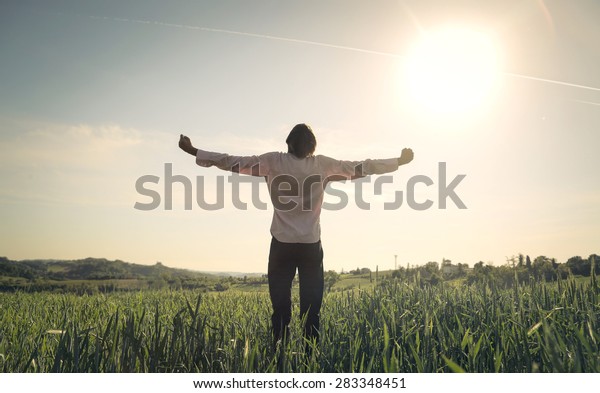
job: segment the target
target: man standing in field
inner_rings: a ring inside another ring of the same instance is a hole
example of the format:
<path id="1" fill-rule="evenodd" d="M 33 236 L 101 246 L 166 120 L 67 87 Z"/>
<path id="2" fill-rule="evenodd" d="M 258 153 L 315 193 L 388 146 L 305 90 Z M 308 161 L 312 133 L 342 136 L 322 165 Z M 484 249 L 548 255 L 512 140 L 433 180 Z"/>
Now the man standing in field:
<path id="1" fill-rule="evenodd" d="M 320 311 L 323 297 L 324 284 L 323 269 L 323 251 L 320 238 L 320 216 L 325 187 L 329 181 L 356 178 L 374 174 L 382 174 L 397 170 L 399 166 L 409 163 L 413 158 L 412 149 L 404 148 L 399 158 L 357 161 L 342 161 L 320 155 L 313 155 L 317 144 L 312 130 L 307 124 L 297 124 L 287 136 L 287 153 L 277 152 L 266 153 L 259 156 L 235 156 L 201 150 L 194 147 L 187 136 L 180 135 L 179 148 L 196 157 L 196 164 L 205 167 L 215 166 L 221 169 L 242 174 L 265 177 L 274 211 L 270 232 L 272 236 L 268 266 L 269 291 L 273 309 L 272 326 L 275 344 L 288 336 L 288 328 L 291 318 L 291 291 L 292 281 L 298 269 L 300 296 L 300 316 L 305 319 L 304 335 L 307 340 L 318 340 Z"/>

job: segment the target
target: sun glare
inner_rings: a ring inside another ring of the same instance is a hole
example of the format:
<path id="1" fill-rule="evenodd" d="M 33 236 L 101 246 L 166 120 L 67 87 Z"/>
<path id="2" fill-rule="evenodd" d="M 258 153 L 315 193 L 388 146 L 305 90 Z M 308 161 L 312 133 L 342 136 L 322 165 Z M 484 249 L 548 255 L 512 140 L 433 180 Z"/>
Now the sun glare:
<path id="1" fill-rule="evenodd" d="M 489 37 L 482 33 L 467 29 L 451 28 L 425 34 L 420 42 L 415 45 L 408 56 L 405 71 L 406 84 L 412 101 L 426 109 L 428 113 L 441 114 L 464 114 L 471 113 L 481 105 L 490 95 L 493 90 L 499 74 L 498 59 L 497 51 Z"/>

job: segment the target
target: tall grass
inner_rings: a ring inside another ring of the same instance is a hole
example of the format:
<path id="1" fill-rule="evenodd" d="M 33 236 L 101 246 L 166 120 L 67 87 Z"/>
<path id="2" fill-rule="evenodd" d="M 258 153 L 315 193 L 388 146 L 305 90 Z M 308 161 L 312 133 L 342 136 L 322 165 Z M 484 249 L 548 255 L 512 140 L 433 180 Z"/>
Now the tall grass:
<path id="1" fill-rule="evenodd" d="M 600 372 L 600 296 L 596 281 L 583 283 L 570 279 L 551 283 L 534 282 L 508 289 L 487 285 L 457 287 L 448 285 L 426 286 L 389 281 L 368 291 L 349 290 L 326 295 L 322 312 L 322 336 L 319 344 L 307 343 L 311 351 L 305 352 L 306 343 L 301 338 L 301 324 L 296 318 L 292 324 L 292 340 L 280 347 L 272 349 L 270 327 L 270 301 L 267 293 L 226 293 L 202 294 L 191 291 L 162 291 L 83 296 L 35 293 L 0 294 L 0 372 L 390 372 Z"/>

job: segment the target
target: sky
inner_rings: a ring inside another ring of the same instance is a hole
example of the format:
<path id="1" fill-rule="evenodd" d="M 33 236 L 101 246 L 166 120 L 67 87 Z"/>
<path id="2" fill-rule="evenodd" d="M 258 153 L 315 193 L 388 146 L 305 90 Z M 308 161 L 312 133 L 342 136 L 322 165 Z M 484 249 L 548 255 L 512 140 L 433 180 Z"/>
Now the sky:
<path id="1" fill-rule="evenodd" d="M 479 261 L 501 266 L 513 255 L 548 256 L 564 263 L 570 256 L 600 253 L 600 175 L 597 168 L 600 143 L 600 23 L 600 3 L 594 0 L 411 1 L 407 0 L 249 1 L 151 1 L 145 0 L 93 1 L 1 1 L 0 7 L 0 255 L 13 259 L 74 259 L 94 257 L 207 271 L 266 272 L 272 205 L 263 210 L 251 204 L 251 184 L 241 184 L 240 199 L 249 203 L 245 211 L 232 203 L 232 179 L 227 172 L 200 167 L 176 146 L 181 133 L 189 136 L 196 147 L 240 156 L 287 150 L 285 136 L 297 122 L 310 124 L 318 139 L 317 154 L 350 160 L 398 157 L 403 147 L 413 148 L 415 160 L 392 174 L 380 195 L 375 195 L 373 183 L 360 183 L 369 211 L 355 204 L 357 182 L 333 185 L 350 199 L 343 209 L 322 211 L 321 221 L 325 269 L 340 271 L 364 267 L 384 269 L 446 259 L 471 265 Z M 172 209 L 165 204 L 167 170 L 192 180 L 191 195 L 215 201 L 221 177 L 223 181 L 225 208 L 208 212 L 195 203 L 186 211 L 184 185 L 171 183 Z M 384 209 L 398 191 L 408 194 L 412 181 L 415 202 L 433 201 L 429 210 L 415 210 L 405 202 L 397 209 Z M 152 198 L 135 188 L 139 178 L 149 175 L 159 179 L 143 186 L 160 198 L 160 206 L 151 210 L 135 209 L 136 204 L 149 204 Z M 453 190 L 467 208 L 463 210 L 449 197 L 443 210 L 439 189 L 462 177 Z M 259 184 L 262 201 L 269 201 L 265 183 Z M 445 185 L 439 174 L 440 163 L 446 163 Z M 413 183 L 426 176 L 432 184 Z M 340 202 L 333 194 L 325 200 Z"/>

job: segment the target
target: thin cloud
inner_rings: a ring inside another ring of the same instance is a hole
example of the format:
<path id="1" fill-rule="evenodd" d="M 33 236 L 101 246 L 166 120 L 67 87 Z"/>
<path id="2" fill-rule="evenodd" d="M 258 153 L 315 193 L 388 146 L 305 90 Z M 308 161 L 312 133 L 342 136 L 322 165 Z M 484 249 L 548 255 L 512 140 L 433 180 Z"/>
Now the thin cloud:
<path id="1" fill-rule="evenodd" d="M 18 204 L 56 204 L 98 206 L 129 206 L 133 197 L 133 181 L 138 175 L 136 171 L 144 164 L 140 158 L 140 151 L 156 152 L 152 141 L 161 138 L 154 133 L 113 125 L 94 126 L 85 124 L 73 125 L 27 121 L 4 121 L 0 120 L 0 149 L 3 153 L 0 157 L 0 174 L 6 182 L 0 193 L 0 199 L 3 203 Z M 16 125 L 19 132 L 10 134 L 1 131 Z M 142 134 L 150 136 L 147 140 L 142 139 Z"/>
<path id="2" fill-rule="evenodd" d="M 16 135 L 0 138 L 0 147 L 4 153 L 0 159 L 4 166 L 48 166 L 53 167 L 74 165 L 79 168 L 85 167 L 106 165 L 107 160 L 131 147 L 142 143 L 142 133 L 138 130 L 131 128 L 126 128 L 116 125 L 107 125 L 95 126 L 82 124 L 78 125 L 46 124 L 30 123 L 24 122 L 20 127 L 23 131 Z"/>
<path id="3" fill-rule="evenodd" d="M 90 143 L 103 149 L 117 149 L 138 144 L 141 142 L 141 132 L 132 128 L 126 128 L 116 125 L 104 125 L 100 126 L 80 125 L 68 127 L 67 132 L 68 134 L 80 139 L 87 139 Z"/>
<path id="4" fill-rule="evenodd" d="M 15 173 L 19 171 L 24 171 L 29 174 L 34 173 L 44 178 L 50 175 L 55 171 L 59 173 L 78 173 L 91 170 L 95 173 L 100 173 L 114 164 L 123 163 L 131 160 L 129 156 L 132 149 L 143 145 L 142 132 L 136 129 L 122 127 L 117 125 L 107 125 L 95 126 L 83 124 L 74 125 L 51 123 L 41 123 L 27 120 L 6 122 L 0 120 L 0 149 L 3 153 L 0 157 L 0 164 L 7 173 Z M 15 125 L 21 131 L 12 134 L 3 131 Z"/>

